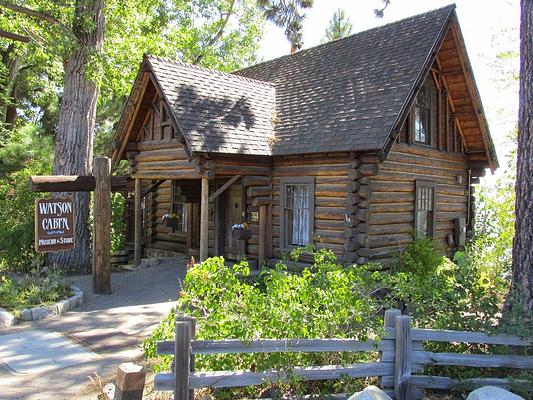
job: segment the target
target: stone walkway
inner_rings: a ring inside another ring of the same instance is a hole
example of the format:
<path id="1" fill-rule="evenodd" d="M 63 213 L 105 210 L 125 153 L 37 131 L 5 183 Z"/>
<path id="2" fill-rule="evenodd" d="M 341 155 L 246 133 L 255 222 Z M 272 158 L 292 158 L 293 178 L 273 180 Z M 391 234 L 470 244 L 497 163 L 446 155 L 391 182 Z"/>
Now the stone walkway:
<path id="1" fill-rule="evenodd" d="M 186 269 L 186 259 L 182 258 L 170 263 L 166 263 L 139 270 L 112 274 L 112 294 L 105 296 L 92 294 L 92 277 L 88 275 L 72 277 L 73 284 L 81 288 L 86 295 L 85 305 L 61 316 L 19 325 L 9 329 L 0 330 L 0 399 L 72 399 L 95 398 L 84 396 L 93 389 L 89 376 L 107 377 L 113 375 L 121 362 L 138 360 L 142 358 L 141 342 L 170 310 L 177 300 L 180 284 L 184 278 Z M 44 339 L 46 332 L 56 332 L 69 344 L 87 351 L 92 357 L 81 357 L 64 369 L 59 361 L 54 367 L 54 363 L 43 359 L 53 354 L 46 344 L 33 345 L 34 351 L 29 352 L 34 359 L 27 360 L 25 374 L 18 373 L 15 368 L 9 368 L 9 358 L 2 359 L 2 343 L 6 349 L 14 339 L 29 337 L 28 332 L 33 332 L 42 330 Z M 31 364 L 39 367 L 31 373 Z M 42 365 L 49 365 L 43 371 Z"/>

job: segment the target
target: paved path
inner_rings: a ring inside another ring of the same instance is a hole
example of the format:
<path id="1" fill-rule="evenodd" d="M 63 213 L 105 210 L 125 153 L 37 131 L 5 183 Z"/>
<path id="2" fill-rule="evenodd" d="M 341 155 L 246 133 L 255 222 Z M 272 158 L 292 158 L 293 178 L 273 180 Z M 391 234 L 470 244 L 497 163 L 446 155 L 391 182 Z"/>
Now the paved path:
<path id="1" fill-rule="evenodd" d="M 72 277 L 73 284 L 81 288 L 86 295 L 85 305 L 58 317 L 19 325 L 9 329 L 0 330 L 0 399 L 82 399 L 93 389 L 88 376 L 108 377 L 115 373 L 119 363 L 143 358 L 140 343 L 169 311 L 177 299 L 180 282 L 184 278 L 186 259 L 180 259 L 171 265 L 167 263 L 135 271 L 112 274 L 112 295 L 92 295 L 92 277 L 87 275 Z M 66 367 L 58 360 L 50 360 L 51 355 L 57 355 L 61 352 L 54 352 L 50 344 L 43 342 L 46 336 L 54 346 L 61 346 L 63 353 L 82 354 Z M 34 358 L 22 361 L 23 365 L 17 373 L 21 360 L 16 360 L 18 364 L 8 357 L 5 349 L 11 348 L 14 342 L 21 346 L 11 356 L 26 354 Z M 40 345 L 32 343 L 38 331 L 42 332 L 43 341 Z M 10 361 L 14 362 L 11 369 L 8 365 Z"/>

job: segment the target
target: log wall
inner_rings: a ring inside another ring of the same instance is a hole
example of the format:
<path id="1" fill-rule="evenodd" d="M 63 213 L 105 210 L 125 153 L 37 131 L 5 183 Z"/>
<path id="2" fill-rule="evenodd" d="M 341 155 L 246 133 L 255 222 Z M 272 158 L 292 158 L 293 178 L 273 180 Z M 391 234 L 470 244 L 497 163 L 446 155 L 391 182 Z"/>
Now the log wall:
<path id="1" fill-rule="evenodd" d="M 366 249 L 363 253 L 371 261 L 386 261 L 402 246 L 410 242 L 414 228 L 415 198 L 415 180 L 429 180 L 437 183 L 435 194 L 436 214 L 435 239 L 445 249 L 450 249 L 446 236 L 454 233 L 454 218 L 467 218 L 468 198 L 468 166 L 466 158 L 463 154 L 440 151 L 434 148 L 396 143 L 384 163 L 379 164 L 379 172 L 370 178 L 370 189 L 371 195 L 368 200 L 368 234 L 364 243 Z M 462 176 L 463 183 L 458 183 L 457 176 Z"/>
<path id="2" fill-rule="evenodd" d="M 284 250 L 281 245 L 280 230 L 281 211 L 280 206 L 280 178 L 285 177 L 313 177 L 315 186 L 314 199 L 314 225 L 313 230 L 315 246 L 319 248 L 323 247 L 334 251 L 341 260 L 344 254 L 345 234 L 346 194 L 349 174 L 350 158 L 348 154 L 319 154 L 310 156 L 280 157 L 275 157 L 273 161 L 272 178 L 272 239 L 273 255 L 280 258 Z"/>

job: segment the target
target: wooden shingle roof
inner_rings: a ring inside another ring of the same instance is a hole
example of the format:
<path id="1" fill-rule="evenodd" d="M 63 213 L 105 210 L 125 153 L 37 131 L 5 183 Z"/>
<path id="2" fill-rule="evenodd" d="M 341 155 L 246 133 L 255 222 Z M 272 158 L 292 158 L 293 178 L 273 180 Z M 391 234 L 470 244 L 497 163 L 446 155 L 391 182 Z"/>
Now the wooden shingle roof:
<path id="1" fill-rule="evenodd" d="M 440 60 L 437 55 L 442 44 L 460 47 L 465 53 L 463 39 L 449 39 L 452 26 L 459 32 L 453 4 L 445 7 L 369 30 L 341 39 L 249 67 L 230 74 L 151 56 L 146 56 L 117 129 L 117 141 L 127 137 L 128 124 L 134 105 L 142 94 L 141 71 L 149 72 L 155 85 L 168 104 L 175 122 L 191 153 L 255 154 L 269 156 L 326 152 L 374 152 L 386 155 L 405 120 L 417 92 L 430 72 L 432 65 Z M 497 160 L 467 57 L 464 52 L 462 65 L 453 65 L 442 73 L 457 73 L 471 86 L 466 97 L 452 98 L 460 122 L 467 126 L 463 139 L 467 150 L 478 155 L 481 164 L 495 168 Z M 465 99 L 470 101 L 468 111 L 464 105 Z M 444 67 L 447 59 L 440 57 Z"/>
<path id="2" fill-rule="evenodd" d="M 269 155 L 270 151 L 267 142 L 273 133 L 272 117 L 275 103 L 275 92 L 273 84 L 182 63 L 151 56 L 147 56 L 145 60 L 148 64 L 183 134 L 191 152 L 208 152 Z"/>
<path id="3" fill-rule="evenodd" d="M 331 151 L 355 151 L 382 150 L 396 125 L 402 109 L 415 89 L 419 78 L 455 6 L 448 6 L 443 8 L 359 33 L 348 37 L 244 69 L 235 73 L 243 76 L 275 83 L 278 122 L 275 127 L 276 141 L 272 150 L 274 155 Z"/>

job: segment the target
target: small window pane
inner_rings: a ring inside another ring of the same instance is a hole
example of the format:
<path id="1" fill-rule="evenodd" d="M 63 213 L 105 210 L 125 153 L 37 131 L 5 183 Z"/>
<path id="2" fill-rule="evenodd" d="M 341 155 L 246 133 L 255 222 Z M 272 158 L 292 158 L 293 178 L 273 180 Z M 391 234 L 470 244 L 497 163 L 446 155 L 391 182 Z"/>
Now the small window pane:
<path id="1" fill-rule="evenodd" d="M 309 208 L 310 200 L 310 189 L 309 185 L 299 184 L 286 185 L 285 193 L 286 195 L 285 203 L 286 239 L 286 243 L 290 245 L 303 246 L 307 245 L 310 241 L 310 212 Z"/>
<path id="2" fill-rule="evenodd" d="M 430 143 L 430 125 L 431 121 L 430 116 L 431 103 L 429 94 L 427 89 L 422 88 L 418 94 L 416 100 L 414 111 L 414 138 L 416 142 L 428 144 Z"/>
<path id="3" fill-rule="evenodd" d="M 418 235 L 432 237 L 434 233 L 433 221 L 435 204 L 435 190 L 433 186 L 424 186 L 423 184 L 417 183 L 416 196 L 415 202 L 416 206 L 416 224 L 415 228 Z"/>

